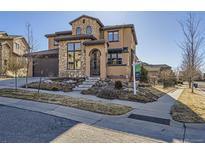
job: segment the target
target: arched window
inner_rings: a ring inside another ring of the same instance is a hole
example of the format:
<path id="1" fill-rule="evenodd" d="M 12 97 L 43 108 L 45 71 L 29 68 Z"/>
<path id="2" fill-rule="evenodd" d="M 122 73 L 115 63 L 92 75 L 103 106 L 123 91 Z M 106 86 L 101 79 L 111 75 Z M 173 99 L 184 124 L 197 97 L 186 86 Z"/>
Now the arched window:
<path id="1" fill-rule="evenodd" d="M 80 35 L 81 33 L 81 29 L 82 28 L 78 27 L 76 29 L 76 35 Z"/>
<path id="2" fill-rule="evenodd" d="M 86 34 L 92 34 L 92 27 L 91 26 L 87 26 L 86 30 Z"/>

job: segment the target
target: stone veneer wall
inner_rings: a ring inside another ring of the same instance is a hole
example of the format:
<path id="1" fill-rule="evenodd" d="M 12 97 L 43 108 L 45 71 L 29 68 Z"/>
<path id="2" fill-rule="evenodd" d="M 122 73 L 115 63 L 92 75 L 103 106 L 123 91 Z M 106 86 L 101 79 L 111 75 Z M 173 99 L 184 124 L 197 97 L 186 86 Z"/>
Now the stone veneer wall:
<path id="1" fill-rule="evenodd" d="M 81 28 L 81 34 L 86 34 L 86 30 L 87 26 L 91 26 L 92 28 L 92 35 L 94 35 L 98 40 L 100 37 L 100 25 L 96 22 L 97 21 L 89 18 L 82 18 L 72 23 L 72 35 L 76 35 L 76 28 L 79 27 Z M 84 24 L 83 22 L 84 19 Z"/>
<path id="2" fill-rule="evenodd" d="M 68 43 L 75 42 L 80 42 L 78 41 L 60 41 L 59 44 L 59 76 L 62 77 L 83 77 L 87 76 L 85 74 L 86 66 L 85 59 L 85 55 L 84 46 L 82 44 L 83 41 L 81 41 L 81 69 L 77 70 L 68 70 L 67 67 L 67 43 L 70 42 Z"/>
<path id="3" fill-rule="evenodd" d="M 2 46 L 0 50 L 0 64 L 1 70 L 0 71 L 6 71 L 8 66 L 5 66 L 4 64 L 4 60 L 7 60 L 7 65 L 9 63 L 9 59 L 11 55 L 10 54 L 10 48 L 5 44 L 3 45 Z"/>

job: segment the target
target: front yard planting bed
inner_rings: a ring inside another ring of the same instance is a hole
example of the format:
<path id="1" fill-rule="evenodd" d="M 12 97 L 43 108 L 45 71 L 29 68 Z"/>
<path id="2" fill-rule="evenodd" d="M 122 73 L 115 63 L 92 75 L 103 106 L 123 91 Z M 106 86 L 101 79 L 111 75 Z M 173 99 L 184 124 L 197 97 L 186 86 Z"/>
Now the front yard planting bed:
<path id="1" fill-rule="evenodd" d="M 24 90 L 6 89 L 0 89 L 0 96 L 3 97 L 9 97 L 13 98 L 29 100 L 42 102 L 46 103 L 50 103 L 62 105 L 75 108 L 89 111 L 103 114 L 110 115 L 120 115 L 125 114 L 130 111 L 132 110 L 132 108 L 127 106 L 122 105 L 108 104 L 102 104 L 91 100 L 79 99 L 61 95 L 57 95 L 45 93 L 39 93 Z"/>
<path id="2" fill-rule="evenodd" d="M 196 89 L 194 93 L 191 93 L 191 89 L 187 89 L 189 88 L 185 89 L 184 90 L 178 99 L 178 103 L 172 107 L 171 112 L 172 118 L 177 121 L 181 122 L 192 123 L 204 123 L 205 121 L 205 94 L 204 94 L 200 91 Z"/>
<path id="3" fill-rule="evenodd" d="M 72 91 L 72 89 L 84 81 L 84 78 L 50 78 L 50 79 L 42 81 L 41 80 L 41 84 L 38 83 L 40 82 L 34 82 L 27 84 L 27 85 L 28 88 L 37 89 L 53 91 L 61 91 L 68 92 Z M 24 89 L 26 86 L 25 84 L 23 87 Z"/>
<path id="4" fill-rule="evenodd" d="M 87 95 L 94 95 L 101 98 L 110 99 L 116 99 L 132 101 L 145 103 L 152 102 L 156 101 L 159 97 L 163 96 L 165 93 L 158 90 L 154 88 L 150 87 L 139 87 L 136 95 L 133 94 L 133 91 L 126 90 L 122 89 L 116 89 L 112 87 L 102 87 L 104 88 L 97 87 L 93 86 L 95 87 L 92 87 L 87 90 L 84 90 L 80 93 Z"/>

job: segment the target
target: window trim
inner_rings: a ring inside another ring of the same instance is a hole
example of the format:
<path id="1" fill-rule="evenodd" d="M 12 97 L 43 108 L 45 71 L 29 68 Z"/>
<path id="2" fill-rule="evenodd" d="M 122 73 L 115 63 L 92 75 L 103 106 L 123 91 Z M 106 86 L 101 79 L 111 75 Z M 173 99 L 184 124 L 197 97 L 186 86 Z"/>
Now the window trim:
<path id="1" fill-rule="evenodd" d="M 119 30 L 115 30 L 111 31 L 108 31 L 108 42 L 119 42 L 120 40 Z M 114 33 L 117 32 L 118 34 L 118 40 L 114 40 Z M 109 40 L 109 33 L 112 33 L 112 40 Z"/>
<path id="2" fill-rule="evenodd" d="M 67 43 L 67 70 L 80 70 L 81 68 L 81 64 L 79 69 L 77 69 L 75 67 L 75 60 L 76 62 L 75 53 L 77 52 L 81 52 L 81 42 L 69 42 L 71 43 Z M 70 52 L 73 53 L 74 59 L 73 63 L 74 61 L 74 68 L 73 69 L 69 68 L 69 58 L 68 60 L 69 56 L 68 58 L 69 52 Z M 69 44 L 73 44 L 74 46 L 74 50 L 69 50 L 71 51 L 68 50 L 68 46 Z M 78 50 L 75 49 L 75 44 L 78 44 L 76 43 L 80 43 L 80 49 Z"/>

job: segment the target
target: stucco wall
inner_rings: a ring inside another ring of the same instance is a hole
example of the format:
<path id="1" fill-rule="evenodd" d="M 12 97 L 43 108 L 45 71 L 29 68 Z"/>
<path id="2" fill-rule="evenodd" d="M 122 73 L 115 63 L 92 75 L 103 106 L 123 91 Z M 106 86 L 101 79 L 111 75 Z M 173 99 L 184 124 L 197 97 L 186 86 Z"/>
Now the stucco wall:
<path id="1" fill-rule="evenodd" d="M 16 38 L 15 40 L 14 38 L 13 45 L 13 52 L 17 54 L 22 56 L 23 55 L 27 52 L 27 47 L 24 42 L 21 38 Z M 16 48 L 15 42 L 16 43 L 19 45 L 19 48 Z"/>

